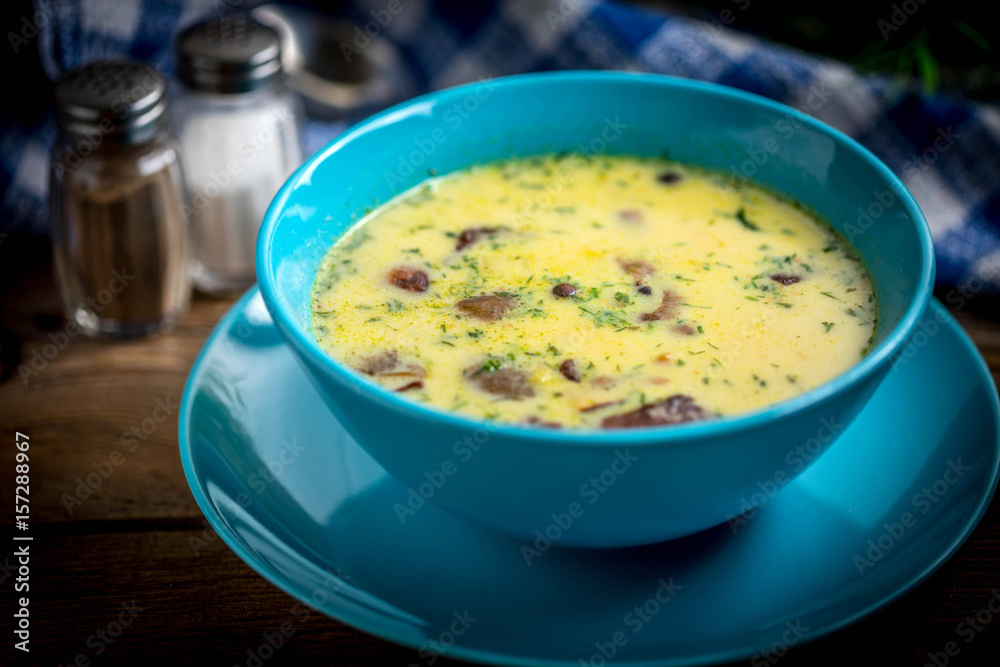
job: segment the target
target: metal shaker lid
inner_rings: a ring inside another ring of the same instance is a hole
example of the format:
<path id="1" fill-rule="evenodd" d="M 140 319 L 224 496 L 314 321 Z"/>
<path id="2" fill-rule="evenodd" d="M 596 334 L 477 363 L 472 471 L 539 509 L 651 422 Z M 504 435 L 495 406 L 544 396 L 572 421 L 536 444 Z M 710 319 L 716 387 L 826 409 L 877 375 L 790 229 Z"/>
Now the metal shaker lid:
<path id="1" fill-rule="evenodd" d="M 64 131 L 74 135 L 92 136 L 97 135 L 122 143 L 140 143 L 152 137 L 166 122 L 165 81 L 151 66 L 127 60 L 109 60 L 89 63 L 67 73 L 58 82 L 55 91 L 58 120 Z"/>
<path id="2" fill-rule="evenodd" d="M 280 40 L 276 31 L 245 16 L 238 16 L 217 18 L 193 26 L 180 33 L 175 42 L 178 75 L 186 85 L 198 91 L 229 94 L 247 92 L 261 88 L 269 84 L 281 75 Z"/>

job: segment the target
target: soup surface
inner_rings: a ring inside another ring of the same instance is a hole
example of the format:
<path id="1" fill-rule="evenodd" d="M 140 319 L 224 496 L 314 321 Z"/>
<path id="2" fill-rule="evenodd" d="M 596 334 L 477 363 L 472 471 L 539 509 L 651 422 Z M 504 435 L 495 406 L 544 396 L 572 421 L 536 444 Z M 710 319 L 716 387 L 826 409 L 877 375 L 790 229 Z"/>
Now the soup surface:
<path id="1" fill-rule="evenodd" d="M 331 249 L 316 277 L 313 303 L 314 331 L 327 353 L 373 380 L 413 400 L 474 417 L 546 427 L 615 428 L 674 424 L 755 410 L 812 389 L 851 368 L 869 349 L 877 321 L 872 286 L 863 265 L 839 235 L 800 208 L 759 188 L 713 173 L 660 159 L 559 154 L 499 162 L 432 179 L 371 212 Z"/>

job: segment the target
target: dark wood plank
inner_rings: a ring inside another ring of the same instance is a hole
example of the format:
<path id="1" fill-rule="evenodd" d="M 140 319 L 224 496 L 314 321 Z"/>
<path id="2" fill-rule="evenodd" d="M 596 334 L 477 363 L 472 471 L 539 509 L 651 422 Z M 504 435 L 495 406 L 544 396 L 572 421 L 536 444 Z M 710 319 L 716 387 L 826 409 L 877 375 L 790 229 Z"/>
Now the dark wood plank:
<path id="1" fill-rule="evenodd" d="M 200 515 L 184 480 L 177 448 L 177 410 L 190 366 L 214 323 L 230 303 L 200 301 L 171 334 L 154 339 L 114 344 L 80 338 L 70 340 L 48 365 L 24 380 L 18 373 L 0 385 L 0 433 L 11 434 L 16 431 L 28 434 L 33 444 L 32 471 L 38 502 L 32 509 L 35 521 L 46 521 L 173 517 L 196 517 Z M 37 334 L 23 344 L 22 363 L 50 342 Z M 9 507 L 12 491 L 10 486 L 0 486 L 0 498 Z"/>
<path id="2" fill-rule="evenodd" d="M 266 658 L 275 643 L 281 646 L 271 664 L 301 664 L 309 656 L 318 664 L 364 664 L 367 658 L 376 657 L 383 664 L 409 665 L 411 651 L 370 637 L 303 606 L 252 571 L 218 540 L 200 529 L 127 533 L 60 536 L 57 531 L 37 536 L 32 546 L 33 574 L 30 609 L 32 616 L 31 660 L 19 664 L 70 664 L 81 654 L 96 664 L 169 664 L 244 665 L 251 659 L 248 650 Z M 107 642 L 97 633 L 102 629 L 107 636 L 121 633 Z M 197 556 L 190 545 L 193 539 L 199 546 Z M 120 630 L 115 622 L 128 623 Z M 136 609 L 134 617 L 125 607 Z"/>

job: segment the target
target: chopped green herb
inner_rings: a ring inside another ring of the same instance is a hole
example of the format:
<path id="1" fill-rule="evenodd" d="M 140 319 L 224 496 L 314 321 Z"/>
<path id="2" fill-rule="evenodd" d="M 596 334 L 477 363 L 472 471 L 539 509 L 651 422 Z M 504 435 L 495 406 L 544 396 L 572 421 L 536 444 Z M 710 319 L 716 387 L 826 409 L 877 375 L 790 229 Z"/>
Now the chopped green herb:
<path id="1" fill-rule="evenodd" d="M 749 220 L 746 216 L 745 209 L 741 207 L 735 214 L 736 219 L 747 229 L 753 231 L 759 231 L 760 227 L 755 223 Z"/>
<path id="2" fill-rule="evenodd" d="M 493 372 L 502 369 L 502 363 L 499 359 L 490 358 L 484 363 L 480 369 L 473 374 L 474 376 L 484 372 Z"/>
<path id="3" fill-rule="evenodd" d="M 580 310 L 590 316 L 598 327 L 606 325 L 615 327 L 617 331 L 630 327 L 631 323 L 613 311 L 607 310 L 596 312 L 588 309 L 582 306 L 577 306 Z"/>

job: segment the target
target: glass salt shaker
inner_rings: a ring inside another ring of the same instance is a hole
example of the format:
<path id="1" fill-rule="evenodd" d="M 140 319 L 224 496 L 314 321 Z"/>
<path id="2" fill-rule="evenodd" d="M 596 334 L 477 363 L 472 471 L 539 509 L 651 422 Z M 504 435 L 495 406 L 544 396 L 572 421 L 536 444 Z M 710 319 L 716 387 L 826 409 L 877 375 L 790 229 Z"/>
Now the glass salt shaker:
<path id="1" fill-rule="evenodd" d="M 152 68 L 131 61 L 103 61 L 85 65 L 66 74 L 56 85 L 55 96 L 60 133 L 52 151 L 50 175 L 50 206 L 56 275 L 67 317 L 89 335 L 130 336 L 150 334 L 168 327 L 188 308 L 190 296 L 190 246 L 183 197 L 183 181 L 177 143 L 168 129 L 164 80 Z"/>
<path id="2" fill-rule="evenodd" d="M 242 290 L 255 282 L 254 262 L 256 239 L 265 211 L 281 185 L 301 162 L 298 99 L 284 86 L 279 36 L 274 30 L 243 16 L 217 18 L 188 28 L 175 39 L 178 77 L 182 85 L 178 97 L 179 127 L 189 199 L 194 248 L 193 276 L 195 287 L 208 294 L 221 295 Z"/>

